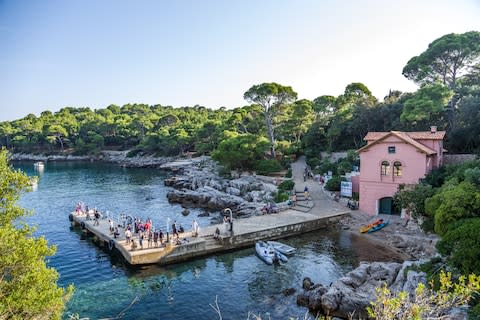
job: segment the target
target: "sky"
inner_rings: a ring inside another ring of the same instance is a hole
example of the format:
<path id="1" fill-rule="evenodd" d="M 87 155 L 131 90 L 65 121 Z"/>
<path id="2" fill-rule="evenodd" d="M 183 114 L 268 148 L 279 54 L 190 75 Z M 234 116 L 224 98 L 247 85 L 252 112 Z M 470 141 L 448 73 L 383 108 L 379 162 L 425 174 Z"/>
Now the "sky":
<path id="1" fill-rule="evenodd" d="M 177 107 L 200 105 L 211 108 L 232 108 L 247 105 L 242 96 L 251 86 L 266 82 L 276 82 L 293 88 L 300 98 L 313 99 L 322 95 L 340 96 L 349 83 L 363 82 L 380 101 L 392 89 L 407 92 L 415 91 L 417 86 L 402 76 L 402 70 L 409 59 L 422 53 L 432 41 L 446 34 L 480 30 L 480 0 L 260 0 L 158 0 L 154 1 L 90 0 L 0 0 L 0 121 L 19 119 L 31 113 L 38 115 L 45 110 L 57 111 L 65 106 L 76 107 L 104 108 L 111 104 L 139 103 L 169 105 Z"/>

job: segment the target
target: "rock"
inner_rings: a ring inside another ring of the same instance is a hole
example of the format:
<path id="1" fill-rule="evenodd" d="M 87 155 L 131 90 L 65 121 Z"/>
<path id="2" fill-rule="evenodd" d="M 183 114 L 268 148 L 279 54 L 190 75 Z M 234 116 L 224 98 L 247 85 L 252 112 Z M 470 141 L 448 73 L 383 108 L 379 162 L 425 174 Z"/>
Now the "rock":
<path id="1" fill-rule="evenodd" d="M 305 277 L 302 282 L 302 288 L 305 290 L 310 290 L 312 288 L 314 284 L 309 277 Z"/>
<path id="2" fill-rule="evenodd" d="M 288 289 L 284 289 L 282 292 L 284 296 L 289 296 L 295 293 L 296 291 L 296 289 L 294 288 L 286 288 Z"/>
<path id="3" fill-rule="evenodd" d="M 309 303 L 309 297 L 306 293 L 297 295 L 296 299 L 297 305 L 301 306 L 308 307 Z"/>
<path id="4" fill-rule="evenodd" d="M 327 288 L 320 284 L 318 284 L 314 286 L 314 288 L 310 291 L 309 298 L 309 302 L 308 307 L 310 311 L 317 312 L 322 310 L 322 302 L 321 297 L 327 292 Z"/>
<path id="5" fill-rule="evenodd" d="M 209 212 L 208 211 L 204 211 L 200 213 L 199 212 L 198 217 L 206 217 L 210 216 Z"/>
<path id="6" fill-rule="evenodd" d="M 241 194 L 241 190 L 233 187 L 227 187 L 226 189 L 226 193 L 237 196 L 240 196 Z"/>
<path id="7" fill-rule="evenodd" d="M 396 278 L 401 266 L 399 263 L 390 263 L 375 262 L 371 263 L 361 263 L 359 267 L 348 273 L 343 277 L 334 282 L 327 292 L 321 296 L 321 305 L 324 313 L 333 316 L 348 318 L 349 314 L 355 312 L 356 317 L 366 318 L 367 316 L 365 309 L 369 304 L 371 300 L 375 297 L 375 288 L 384 284 L 391 285 Z M 317 301 L 311 301 L 309 305 L 315 306 L 318 304 Z"/>

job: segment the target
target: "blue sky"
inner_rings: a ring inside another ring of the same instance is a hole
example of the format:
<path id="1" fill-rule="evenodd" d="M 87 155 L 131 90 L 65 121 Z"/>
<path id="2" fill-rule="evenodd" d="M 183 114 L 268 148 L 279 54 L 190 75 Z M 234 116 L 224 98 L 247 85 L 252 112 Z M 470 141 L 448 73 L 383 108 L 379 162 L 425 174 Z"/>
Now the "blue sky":
<path id="1" fill-rule="evenodd" d="M 255 84 L 271 82 L 292 86 L 301 98 L 313 99 L 321 95 L 339 95 L 350 82 L 362 82 L 381 100 L 391 89 L 414 91 L 416 86 L 402 76 L 401 70 L 410 58 L 423 52 L 430 42 L 447 33 L 480 30 L 480 0 L 407 0 L 403 1 L 355 0 L 292 0 L 170 1 L 62 0 L 54 1 L 0 0 L 0 121 L 17 119 L 31 113 L 38 115 L 42 110 L 56 111 L 65 106 L 103 108 L 111 104 L 141 103 L 180 106 L 201 105 L 212 108 L 224 107 L 231 108 L 246 105 L 242 94 Z"/>

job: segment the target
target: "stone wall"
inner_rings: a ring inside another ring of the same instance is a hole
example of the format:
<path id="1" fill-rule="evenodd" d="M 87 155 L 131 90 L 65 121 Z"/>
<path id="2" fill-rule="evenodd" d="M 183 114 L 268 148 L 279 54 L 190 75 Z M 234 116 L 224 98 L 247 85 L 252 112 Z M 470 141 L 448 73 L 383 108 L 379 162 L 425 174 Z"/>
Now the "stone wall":
<path id="1" fill-rule="evenodd" d="M 327 152 L 322 152 L 320 153 L 321 159 L 328 159 L 332 162 L 336 162 L 340 159 L 348 157 L 347 156 L 347 152 L 331 152 L 333 153 Z"/>
<path id="2" fill-rule="evenodd" d="M 444 165 L 451 164 L 459 164 L 477 159 L 477 155 L 473 154 L 444 154 L 443 157 L 443 163 Z"/>

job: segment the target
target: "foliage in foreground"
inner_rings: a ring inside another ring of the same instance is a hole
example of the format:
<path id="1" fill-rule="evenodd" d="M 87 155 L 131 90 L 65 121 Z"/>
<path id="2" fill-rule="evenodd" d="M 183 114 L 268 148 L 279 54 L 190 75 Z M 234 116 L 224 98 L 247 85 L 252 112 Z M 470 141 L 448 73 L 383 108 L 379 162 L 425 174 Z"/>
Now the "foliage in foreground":
<path id="1" fill-rule="evenodd" d="M 55 247 L 49 247 L 46 240 L 42 237 L 38 238 L 33 237 L 34 228 L 30 227 L 21 220 L 28 213 L 16 204 L 21 192 L 27 190 L 29 183 L 29 178 L 21 172 L 13 170 L 8 164 L 6 151 L 2 150 L 0 154 L 0 319 L 60 319 L 66 302 L 73 290 L 72 286 L 66 290 L 57 286 L 58 274 L 55 269 L 46 266 L 45 257 L 55 254 Z"/>
<path id="2" fill-rule="evenodd" d="M 456 283 L 452 281 L 452 277 L 451 273 L 446 273 L 442 271 L 439 278 L 440 286 L 438 290 L 433 290 L 433 282 L 430 283 L 430 287 L 420 284 L 417 288 L 414 297 L 410 296 L 407 292 L 401 292 L 397 294 L 393 294 L 387 287 L 377 288 L 377 298 L 368 309 L 369 316 L 379 320 L 389 320 L 396 319 L 400 320 L 415 319 L 441 319 L 451 308 L 464 306 L 471 300 L 472 296 L 480 290 L 480 277 L 475 275 L 471 275 L 467 277 L 461 276 Z"/>

